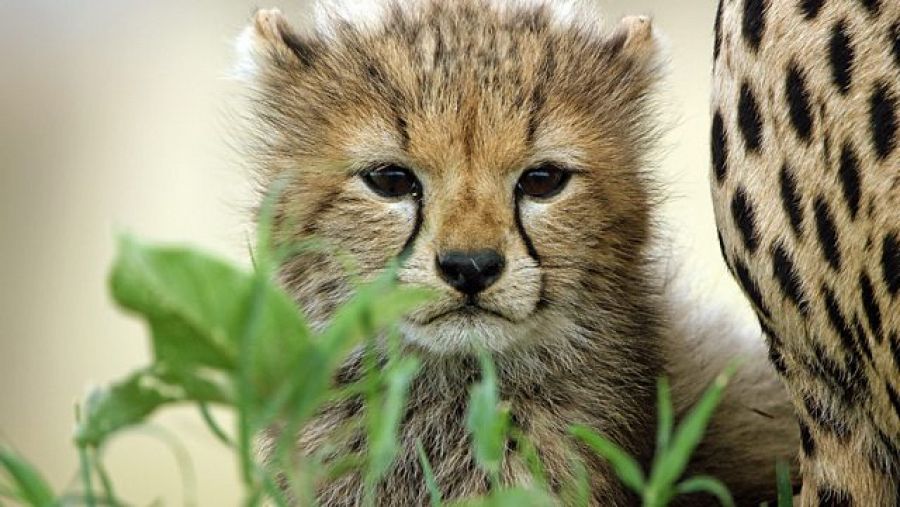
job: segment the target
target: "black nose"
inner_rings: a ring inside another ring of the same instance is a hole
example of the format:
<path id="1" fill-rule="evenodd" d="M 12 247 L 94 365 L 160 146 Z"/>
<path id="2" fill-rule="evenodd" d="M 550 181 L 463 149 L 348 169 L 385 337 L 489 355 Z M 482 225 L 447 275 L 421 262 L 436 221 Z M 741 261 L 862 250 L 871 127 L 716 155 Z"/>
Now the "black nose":
<path id="1" fill-rule="evenodd" d="M 501 275 L 505 265 L 504 258 L 497 252 L 493 250 L 478 250 L 469 252 L 457 251 L 449 251 L 439 255 L 437 259 L 438 270 L 441 276 L 450 286 L 467 295 L 472 296 L 484 290 L 494 283 Z"/>

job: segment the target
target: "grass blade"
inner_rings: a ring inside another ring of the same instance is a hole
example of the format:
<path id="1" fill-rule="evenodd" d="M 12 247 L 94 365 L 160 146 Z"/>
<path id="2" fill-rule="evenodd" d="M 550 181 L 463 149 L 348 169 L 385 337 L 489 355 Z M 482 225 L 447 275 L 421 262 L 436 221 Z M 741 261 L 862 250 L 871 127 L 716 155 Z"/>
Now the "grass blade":
<path id="1" fill-rule="evenodd" d="M 441 507 L 442 503 L 442 496 L 432 469 L 420 439 L 417 439 L 416 445 L 418 457 L 423 470 L 423 473 L 428 491 L 429 491 L 430 503 L 431 507 Z"/>
<path id="2" fill-rule="evenodd" d="M 482 380 L 471 387 L 467 418 L 467 429 L 472 435 L 472 440 L 477 464 L 495 480 L 499 471 L 506 447 L 508 423 L 508 415 L 499 405 L 500 401 L 494 367 L 489 356 L 485 352 L 481 356 Z"/>
<path id="3" fill-rule="evenodd" d="M 527 436 L 517 428 L 514 428 L 510 436 L 517 445 L 519 454 L 525 462 L 531 475 L 534 484 L 543 490 L 549 490 L 548 483 L 545 470 L 539 454 L 535 446 Z"/>
<path id="4" fill-rule="evenodd" d="M 793 489 L 790 476 L 790 469 L 788 464 L 782 460 L 777 460 L 776 465 L 777 495 L 777 503 L 778 507 L 793 507 Z"/>
<path id="5" fill-rule="evenodd" d="M 645 487 L 645 478 L 637 461 L 618 445 L 599 435 L 587 427 L 581 426 L 574 426 L 569 430 L 573 435 L 586 444 L 596 453 L 607 460 L 611 465 L 615 473 L 624 484 L 637 493 L 642 493 Z"/>
<path id="6" fill-rule="evenodd" d="M 9 449 L 4 447 L 0 447 L 0 465 L 8 474 L 18 491 L 18 495 L 32 507 L 54 506 L 55 500 L 55 495 L 47 482 L 34 467 Z"/>
<path id="7" fill-rule="evenodd" d="M 686 494 L 704 492 L 714 495 L 723 507 L 734 507 L 735 503 L 730 493 L 725 485 L 720 481 L 712 477 L 706 476 L 697 476 L 688 479 L 677 485 L 676 490 L 677 494 Z"/>
<path id="8" fill-rule="evenodd" d="M 665 377 L 658 378 L 657 401 L 658 420 L 657 437 L 657 456 L 660 456 L 665 449 L 667 449 L 672 435 L 674 417 L 670 391 L 668 381 Z"/>
<path id="9" fill-rule="evenodd" d="M 413 358 L 404 358 L 387 372 L 387 391 L 383 404 L 378 412 L 378 416 L 370 429 L 369 468 L 367 472 L 370 480 L 374 483 L 380 479 L 393 462 L 398 450 L 397 433 L 405 411 L 407 394 L 409 385 L 419 370 L 419 362 Z"/>
<path id="10" fill-rule="evenodd" d="M 720 374 L 716 378 L 697 403 L 678 426 L 668 448 L 664 450 L 663 455 L 658 457 L 650 478 L 647 495 L 655 502 L 661 501 L 664 503 L 677 480 L 683 472 L 694 450 L 704 435 L 708 423 L 723 394 L 725 387 L 737 368 L 736 363 L 732 363 Z"/>

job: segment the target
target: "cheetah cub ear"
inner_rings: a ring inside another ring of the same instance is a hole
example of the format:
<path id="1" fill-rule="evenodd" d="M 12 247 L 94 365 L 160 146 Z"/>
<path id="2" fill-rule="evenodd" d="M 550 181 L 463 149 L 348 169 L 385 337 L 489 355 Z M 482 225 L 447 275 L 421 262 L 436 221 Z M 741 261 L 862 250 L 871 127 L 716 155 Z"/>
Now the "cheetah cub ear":
<path id="1" fill-rule="evenodd" d="M 238 38 L 236 44 L 238 58 L 233 75 L 237 78 L 249 82 L 254 82 L 263 78 L 269 73 L 278 71 L 285 72 L 302 69 L 310 64 L 315 55 L 315 49 L 311 37 L 304 37 L 293 30 L 279 9 L 260 9 L 254 14 L 250 25 L 245 28 Z"/>
<path id="2" fill-rule="evenodd" d="M 660 65 L 662 58 L 662 38 L 658 31 L 654 29 L 652 19 L 646 15 L 624 17 L 617 25 L 610 38 L 610 45 L 615 50 L 621 51 L 624 55 L 640 62 L 654 67 Z"/>

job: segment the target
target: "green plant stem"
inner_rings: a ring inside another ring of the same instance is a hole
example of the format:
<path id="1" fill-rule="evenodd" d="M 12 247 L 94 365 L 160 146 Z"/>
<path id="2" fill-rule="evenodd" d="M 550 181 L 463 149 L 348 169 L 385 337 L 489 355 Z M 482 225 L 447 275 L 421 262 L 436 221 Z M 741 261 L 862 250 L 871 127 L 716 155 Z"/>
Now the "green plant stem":
<path id="1" fill-rule="evenodd" d="M 94 463 L 94 468 L 101 482 L 104 492 L 104 494 L 108 500 L 109 504 L 117 507 L 121 505 L 121 504 L 118 500 L 113 487 L 112 482 L 104 466 L 99 458 L 95 458 Z"/>
<path id="2" fill-rule="evenodd" d="M 251 369 L 248 363 L 253 357 L 252 348 L 255 334 L 262 311 L 265 293 L 266 272 L 258 271 L 253 280 L 253 285 L 247 317 L 240 340 L 241 358 L 239 363 L 238 398 L 238 423 L 239 455 L 243 482 L 249 489 L 253 489 L 254 481 L 253 472 L 254 468 L 251 453 L 251 443 L 253 431 L 250 421 L 251 400 L 254 396 L 252 380 L 250 374 Z"/>
<path id="3" fill-rule="evenodd" d="M 263 468 L 257 471 L 261 475 L 263 487 L 271 500 L 277 507 L 288 507 L 288 503 L 284 497 L 284 492 L 279 487 L 269 472 Z"/>
<path id="4" fill-rule="evenodd" d="M 379 392 L 379 381 L 377 373 L 377 362 L 375 356 L 375 348 L 374 339 L 371 335 L 372 329 L 371 316 L 367 311 L 361 314 L 360 322 L 364 335 L 369 338 L 363 358 L 365 371 L 366 385 L 366 396 L 368 432 L 370 436 L 374 433 L 375 426 L 382 401 Z M 369 507 L 375 505 L 375 479 L 370 471 L 372 469 L 371 456 L 367 456 L 367 469 L 364 475 L 364 506 Z"/>
<path id="5" fill-rule="evenodd" d="M 230 448 L 234 448 L 235 444 L 214 418 L 209 409 L 209 406 L 205 403 L 199 403 L 199 410 L 203 419 L 207 426 L 217 439 L 221 441 L 225 445 Z"/>
<path id="6" fill-rule="evenodd" d="M 87 448 L 80 445 L 78 448 L 81 475 L 84 492 L 85 505 L 88 507 L 96 507 L 96 502 L 92 482 L 91 473 L 92 469 Z"/>

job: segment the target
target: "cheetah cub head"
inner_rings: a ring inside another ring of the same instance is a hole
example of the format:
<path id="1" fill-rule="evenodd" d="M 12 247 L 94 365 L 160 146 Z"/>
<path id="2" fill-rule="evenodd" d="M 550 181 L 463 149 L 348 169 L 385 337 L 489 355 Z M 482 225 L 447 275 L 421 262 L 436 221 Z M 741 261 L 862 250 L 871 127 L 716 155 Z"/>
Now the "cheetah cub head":
<path id="1" fill-rule="evenodd" d="M 314 26 L 293 30 L 277 10 L 260 10 L 241 38 L 241 72 L 251 91 L 250 153 L 264 188 L 281 179 L 287 182 L 276 209 L 276 238 L 285 243 L 314 237 L 332 250 L 299 254 L 283 267 L 283 281 L 314 320 L 322 322 L 352 294 L 352 276 L 372 277 L 398 256 L 403 260 L 400 281 L 436 289 L 440 297 L 408 315 L 401 327 L 409 345 L 438 353 L 464 352 L 479 347 L 499 351 L 598 333 L 615 337 L 640 328 L 646 293 L 645 262 L 653 194 L 642 168 L 654 134 L 649 121 L 651 92 L 657 73 L 657 47 L 648 18 L 627 17 L 613 30 L 603 30 L 594 11 L 577 2 L 475 0 L 390 2 L 326 1 L 318 6 Z"/>

